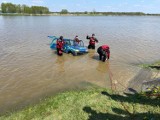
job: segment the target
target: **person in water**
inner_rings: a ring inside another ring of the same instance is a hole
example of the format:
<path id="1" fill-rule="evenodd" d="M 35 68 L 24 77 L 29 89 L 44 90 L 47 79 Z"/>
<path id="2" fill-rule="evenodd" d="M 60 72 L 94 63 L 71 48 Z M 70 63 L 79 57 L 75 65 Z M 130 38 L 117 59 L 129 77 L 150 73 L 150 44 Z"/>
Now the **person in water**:
<path id="1" fill-rule="evenodd" d="M 106 57 L 108 60 L 110 57 L 110 49 L 108 45 L 104 45 L 100 46 L 97 50 L 97 51 L 99 55 L 99 59 L 103 61 L 104 63 L 106 61 Z"/>
<path id="2" fill-rule="evenodd" d="M 95 34 L 92 34 L 92 37 L 89 37 L 87 34 L 86 39 L 89 39 L 89 42 L 88 49 L 95 49 L 95 43 L 98 43 L 98 41 L 96 37 L 95 38 Z"/>
<path id="3" fill-rule="evenodd" d="M 77 35 L 76 35 L 74 39 L 74 45 L 77 46 L 78 46 L 78 45 L 80 41 Z"/>
<path id="4" fill-rule="evenodd" d="M 58 38 L 57 41 L 57 47 L 56 45 L 57 51 L 57 55 L 62 56 L 63 54 L 63 47 L 64 43 L 63 36 L 60 36 L 59 40 Z"/>

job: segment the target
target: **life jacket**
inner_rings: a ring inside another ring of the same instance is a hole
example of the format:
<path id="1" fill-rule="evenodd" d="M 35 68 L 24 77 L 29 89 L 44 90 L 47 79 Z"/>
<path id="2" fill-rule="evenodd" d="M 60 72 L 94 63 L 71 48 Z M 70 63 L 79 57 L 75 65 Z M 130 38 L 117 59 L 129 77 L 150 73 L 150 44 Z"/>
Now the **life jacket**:
<path id="1" fill-rule="evenodd" d="M 94 37 L 90 37 L 89 45 L 90 44 L 91 45 L 95 45 L 95 38 Z"/>
<path id="2" fill-rule="evenodd" d="M 57 46 L 56 47 L 60 49 L 64 48 L 63 47 L 63 40 L 62 42 L 59 38 L 57 41 Z"/>

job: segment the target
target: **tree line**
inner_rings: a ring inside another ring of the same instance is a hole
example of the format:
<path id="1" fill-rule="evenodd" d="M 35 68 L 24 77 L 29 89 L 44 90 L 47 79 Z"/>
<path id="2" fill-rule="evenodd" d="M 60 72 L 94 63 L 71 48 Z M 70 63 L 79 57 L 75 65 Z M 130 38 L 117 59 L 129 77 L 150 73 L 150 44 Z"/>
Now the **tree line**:
<path id="1" fill-rule="evenodd" d="M 2 3 L 1 6 L 1 12 L 4 13 L 19 13 L 34 14 L 48 14 L 49 13 L 49 9 L 47 7 L 39 6 L 32 6 L 30 7 L 26 5 L 22 5 L 18 4 L 18 5 L 10 3 Z"/>
<path id="2" fill-rule="evenodd" d="M 81 14 L 95 15 L 107 15 L 105 16 L 110 15 L 147 15 L 145 13 L 141 12 L 98 12 L 94 11 L 90 12 L 87 11 L 83 12 L 70 12 L 70 14 L 78 14 L 76 15 Z"/>
<path id="3" fill-rule="evenodd" d="M 110 15 L 139 15 L 137 16 L 145 15 L 149 15 L 160 16 L 160 14 L 146 14 L 142 12 L 98 12 L 94 9 L 93 11 L 87 12 L 89 11 L 79 12 L 70 12 L 66 9 L 63 9 L 59 12 L 50 12 L 48 8 L 47 7 L 39 6 L 32 6 L 30 7 L 26 5 L 15 4 L 9 3 L 2 3 L 1 6 L 1 10 L 0 12 L 5 13 L 12 13 L 27 14 L 54 14 L 59 15 L 63 14 L 76 15 L 101 15 L 105 16 Z"/>
<path id="4" fill-rule="evenodd" d="M 131 15 L 135 16 L 133 15 L 138 16 L 150 15 L 153 16 L 160 16 L 160 14 L 152 14 L 146 13 L 148 14 L 141 12 L 97 12 L 94 10 L 90 12 L 86 11 L 82 12 L 70 12 L 66 9 L 63 9 L 59 12 L 50 12 L 53 13 L 60 14 L 64 14 L 79 15 L 99 15 L 106 16 L 111 15 L 116 16 L 120 15 L 118 16 L 125 15 L 130 15 L 133 16 Z"/>

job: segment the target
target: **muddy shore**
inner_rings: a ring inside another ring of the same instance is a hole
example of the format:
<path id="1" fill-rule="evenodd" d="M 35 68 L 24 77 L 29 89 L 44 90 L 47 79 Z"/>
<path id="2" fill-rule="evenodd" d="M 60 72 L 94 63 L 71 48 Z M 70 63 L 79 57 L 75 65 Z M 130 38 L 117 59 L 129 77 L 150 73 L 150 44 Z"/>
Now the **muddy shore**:
<path id="1" fill-rule="evenodd" d="M 148 65 L 144 64 L 139 66 L 142 66 L 142 68 L 133 79 L 129 82 L 128 89 L 127 88 L 126 92 L 131 92 L 132 89 L 134 91 L 135 89 L 135 92 L 139 92 L 146 91 L 146 89 L 152 86 L 160 86 L 160 71 L 159 66 L 160 68 L 160 62 L 155 62 L 155 63 Z M 157 67 L 154 67 L 155 66 Z"/>

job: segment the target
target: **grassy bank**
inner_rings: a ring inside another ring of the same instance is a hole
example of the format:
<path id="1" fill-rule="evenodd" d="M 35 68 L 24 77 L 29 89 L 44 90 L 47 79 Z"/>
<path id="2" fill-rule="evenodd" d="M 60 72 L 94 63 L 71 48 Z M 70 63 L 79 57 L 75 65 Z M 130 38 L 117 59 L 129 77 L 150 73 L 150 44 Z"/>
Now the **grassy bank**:
<path id="1" fill-rule="evenodd" d="M 158 61 L 152 64 L 145 64 L 139 65 L 144 68 L 153 69 L 160 70 L 160 61 Z"/>
<path id="2" fill-rule="evenodd" d="M 58 95 L 54 97 L 48 98 L 35 106 L 32 106 L 18 112 L 12 113 L 9 115 L 2 116 L 1 115 L 0 120 L 32 120 L 30 119 L 38 120 L 42 120 L 40 119 L 47 120 L 107 120 L 107 119 L 111 120 L 115 120 L 119 119 L 124 120 L 152 120 L 158 120 L 160 117 L 160 100 L 157 98 L 152 99 L 138 94 L 133 95 L 129 94 L 123 95 L 113 94 L 109 91 L 105 89 L 99 88 L 93 88 L 91 89 L 80 91 L 72 91 L 58 94 Z"/>

